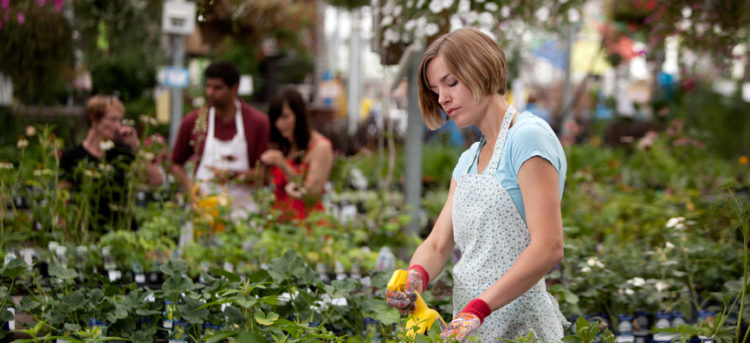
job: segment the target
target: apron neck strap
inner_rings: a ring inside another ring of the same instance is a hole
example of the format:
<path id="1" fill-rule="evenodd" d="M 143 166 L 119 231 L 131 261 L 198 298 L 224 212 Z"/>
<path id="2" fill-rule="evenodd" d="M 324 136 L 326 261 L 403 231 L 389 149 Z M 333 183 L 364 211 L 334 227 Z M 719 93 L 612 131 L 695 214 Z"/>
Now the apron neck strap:
<path id="1" fill-rule="evenodd" d="M 494 175 L 495 172 L 499 163 L 500 156 L 501 156 L 508 130 L 517 111 L 512 105 L 509 105 L 504 116 L 500 131 L 498 135 L 491 159 L 488 165 L 486 170 L 489 175 Z M 468 165 L 466 173 L 467 173 L 476 160 L 478 164 L 478 156 L 481 149 L 486 143 L 487 139 L 483 134 L 472 162 Z"/>
<path id="2" fill-rule="evenodd" d="M 494 149 L 493 154 L 488 166 L 490 168 L 489 175 L 494 175 L 499 163 L 502 153 L 508 132 L 513 119 L 517 111 L 512 105 L 509 105 L 504 116 L 500 132 L 497 138 Z"/>
<path id="3" fill-rule="evenodd" d="M 235 114 L 235 123 L 238 136 L 244 135 L 244 124 L 242 120 L 241 102 L 237 99 L 234 100 L 236 109 Z M 208 124 L 207 137 L 214 137 L 215 117 L 215 109 L 212 105 L 209 109 L 208 120 Z"/>

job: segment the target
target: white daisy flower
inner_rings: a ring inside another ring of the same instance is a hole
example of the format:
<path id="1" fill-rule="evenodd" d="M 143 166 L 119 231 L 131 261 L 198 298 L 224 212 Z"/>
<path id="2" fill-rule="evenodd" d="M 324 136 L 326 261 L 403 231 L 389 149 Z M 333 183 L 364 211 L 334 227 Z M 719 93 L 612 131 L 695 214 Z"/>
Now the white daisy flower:
<path id="1" fill-rule="evenodd" d="M 99 144 L 99 148 L 103 151 L 107 151 L 113 148 L 114 146 L 114 142 L 110 140 L 102 140 Z"/>
<path id="2" fill-rule="evenodd" d="M 685 228 L 685 218 L 683 217 L 674 217 L 672 218 L 671 218 L 667 221 L 666 226 L 668 228 L 673 228 L 679 230 L 681 230 Z"/>
<path id="3" fill-rule="evenodd" d="M 590 267 L 595 267 L 602 268 L 605 266 L 595 257 L 591 257 L 587 260 L 586 264 Z"/>
<path id="4" fill-rule="evenodd" d="M 634 278 L 629 280 L 628 279 L 627 283 L 632 285 L 635 287 L 641 287 L 645 285 L 646 283 L 646 282 L 643 278 L 637 277 Z"/>

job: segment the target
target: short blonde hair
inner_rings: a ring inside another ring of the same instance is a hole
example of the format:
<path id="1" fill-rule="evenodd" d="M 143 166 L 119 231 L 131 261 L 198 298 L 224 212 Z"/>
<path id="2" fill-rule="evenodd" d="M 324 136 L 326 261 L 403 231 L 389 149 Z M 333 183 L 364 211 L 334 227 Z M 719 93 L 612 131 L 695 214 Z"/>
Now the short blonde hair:
<path id="1" fill-rule="evenodd" d="M 86 105 L 85 114 L 89 126 L 92 126 L 103 118 L 111 107 L 120 110 L 118 111 L 124 112 L 124 106 L 120 100 L 116 96 L 96 95 L 89 99 Z"/>
<path id="2" fill-rule="evenodd" d="M 483 96 L 494 94 L 505 95 L 507 88 L 507 64 L 505 54 L 501 47 L 492 38 L 478 30 L 470 28 L 464 28 L 446 34 L 436 39 L 426 50 L 421 60 L 418 75 L 418 91 L 420 108 L 424 122 L 429 128 L 434 130 L 442 126 L 445 122 L 440 112 L 441 107 L 438 101 L 438 95 L 431 90 L 427 74 L 427 67 L 433 60 L 439 57 L 453 76 L 468 87 L 477 103 Z"/>

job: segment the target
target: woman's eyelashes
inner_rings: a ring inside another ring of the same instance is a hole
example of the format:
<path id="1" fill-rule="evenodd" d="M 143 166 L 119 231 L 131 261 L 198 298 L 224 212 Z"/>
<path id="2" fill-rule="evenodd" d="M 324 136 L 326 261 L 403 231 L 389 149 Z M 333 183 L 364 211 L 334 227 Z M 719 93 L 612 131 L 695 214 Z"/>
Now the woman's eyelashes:
<path id="1" fill-rule="evenodd" d="M 453 87 L 453 86 L 457 85 L 458 81 L 456 80 L 454 80 L 448 84 L 449 87 Z"/>

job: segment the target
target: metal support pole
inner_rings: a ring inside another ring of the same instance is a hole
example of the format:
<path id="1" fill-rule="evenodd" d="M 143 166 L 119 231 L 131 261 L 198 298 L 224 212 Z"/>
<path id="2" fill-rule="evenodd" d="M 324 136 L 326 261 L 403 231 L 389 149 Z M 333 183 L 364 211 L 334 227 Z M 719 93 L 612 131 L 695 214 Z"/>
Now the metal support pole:
<path id="1" fill-rule="evenodd" d="M 171 87 L 170 92 L 170 113 L 171 111 L 169 143 L 170 149 L 173 147 L 178 133 L 182 118 L 183 110 L 183 90 L 175 87 Z M 176 34 L 170 34 L 169 37 L 171 49 L 171 61 L 173 66 L 179 67 L 183 67 L 184 62 L 185 50 L 184 41 L 185 43 L 185 36 Z"/>
<path id="2" fill-rule="evenodd" d="M 361 63 L 361 14 L 359 9 L 352 9 L 351 15 L 350 52 L 350 62 L 348 86 L 348 101 L 347 105 L 348 117 L 348 132 L 350 136 L 355 134 L 359 117 L 359 111 L 362 83 L 361 76 L 362 72 Z"/>
<path id="3" fill-rule="evenodd" d="M 564 36 L 564 40 L 566 52 L 565 63 L 565 69 L 561 111 L 559 124 L 560 122 L 559 130 L 561 138 L 567 137 L 571 134 L 567 124 L 571 119 L 574 112 L 573 105 L 573 87 L 571 79 L 571 64 L 573 43 L 576 29 L 575 25 L 571 25 L 565 32 Z"/>
<path id="4" fill-rule="evenodd" d="M 422 165 L 423 125 L 418 100 L 418 93 L 417 89 L 419 64 L 422 51 L 420 50 L 413 53 L 409 63 L 409 70 L 407 71 L 408 89 L 408 98 L 407 109 L 408 113 L 407 126 L 407 133 L 405 151 L 405 198 L 408 209 L 412 216 L 412 220 L 408 227 L 409 233 L 419 234 L 420 228 L 419 224 L 420 220 L 421 206 L 422 178 Z"/>
<path id="5" fill-rule="evenodd" d="M 317 97 L 317 87 L 323 79 L 324 73 L 329 69 L 328 64 L 328 59 L 327 40 L 325 30 L 325 20 L 326 2 L 322 0 L 315 0 L 316 14 L 315 41 L 315 77 L 313 81 L 313 86 L 310 93 L 311 97 L 308 101 L 314 101 Z"/>

